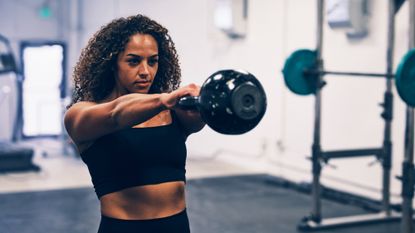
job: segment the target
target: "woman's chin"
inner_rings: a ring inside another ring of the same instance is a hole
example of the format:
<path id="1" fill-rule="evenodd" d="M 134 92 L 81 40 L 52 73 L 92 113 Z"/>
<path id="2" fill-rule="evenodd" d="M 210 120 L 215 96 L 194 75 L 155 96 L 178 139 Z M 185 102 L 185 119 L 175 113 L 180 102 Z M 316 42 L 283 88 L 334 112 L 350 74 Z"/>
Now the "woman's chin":
<path id="1" fill-rule="evenodd" d="M 131 92 L 131 93 L 142 94 L 148 94 L 149 90 L 149 88 L 141 89 L 136 88 L 132 91 Z"/>
<path id="2" fill-rule="evenodd" d="M 151 85 L 148 83 L 138 83 L 140 84 L 136 83 L 138 84 L 134 85 L 132 92 L 135 93 L 147 94 L 149 92 Z"/>

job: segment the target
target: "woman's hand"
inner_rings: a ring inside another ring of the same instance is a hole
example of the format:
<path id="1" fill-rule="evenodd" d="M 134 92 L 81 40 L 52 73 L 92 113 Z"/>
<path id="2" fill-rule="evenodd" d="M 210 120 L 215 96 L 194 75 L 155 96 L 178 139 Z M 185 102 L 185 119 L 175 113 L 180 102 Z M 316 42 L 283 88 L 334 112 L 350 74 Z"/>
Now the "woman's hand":
<path id="1" fill-rule="evenodd" d="M 188 96 L 199 96 L 200 94 L 201 87 L 195 84 L 190 84 L 180 88 L 166 95 L 162 96 L 162 101 L 166 107 L 173 110 L 177 116 L 186 135 L 190 135 L 192 133 L 200 131 L 204 126 L 205 124 L 202 119 L 200 113 L 197 108 L 189 110 L 182 109 L 181 107 L 177 106 L 177 102 L 183 97 Z"/>
<path id="2" fill-rule="evenodd" d="M 195 84 L 189 84 L 174 91 L 170 93 L 165 93 L 161 94 L 161 98 L 160 99 L 163 105 L 168 109 L 176 109 L 177 102 L 183 97 L 188 96 L 199 96 L 201 87 Z"/>

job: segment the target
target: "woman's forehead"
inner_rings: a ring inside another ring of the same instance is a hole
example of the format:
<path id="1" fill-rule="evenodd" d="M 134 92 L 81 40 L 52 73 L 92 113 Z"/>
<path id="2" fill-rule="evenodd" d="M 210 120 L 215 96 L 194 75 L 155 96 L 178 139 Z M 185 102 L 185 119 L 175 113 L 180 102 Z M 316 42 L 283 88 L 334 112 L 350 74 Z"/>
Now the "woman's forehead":
<path id="1" fill-rule="evenodd" d="M 126 50 L 129 49 L 140 49 L 153 50 L 158 51 L 158 46 L 157 42 L 154 37 L 148 34 L 142 34 L 138 33 L 131 36 L 130 36 L 129 40 L 126 45 Z"/>
<path id="2" fill-rule="evenodd" d="M 158 55 L 158 52 L 159 54 L 157 41 L 151 35 L 145 34 L 135 34 L 131 36 L 130 36 L 129 40 L 125 46 L 124 50 L 118 54 L 119 60 L 123 57 L 128 56 L 128 54 L 130 54 L 138 56 L 148 57 L 156 55 Z"/>

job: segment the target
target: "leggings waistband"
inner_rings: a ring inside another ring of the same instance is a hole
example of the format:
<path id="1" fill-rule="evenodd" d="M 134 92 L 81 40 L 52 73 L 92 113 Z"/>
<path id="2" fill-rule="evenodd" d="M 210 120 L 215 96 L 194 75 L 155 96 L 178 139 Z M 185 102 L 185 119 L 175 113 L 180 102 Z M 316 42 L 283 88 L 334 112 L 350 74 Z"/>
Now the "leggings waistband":
<path id="1" fill-rule="evenodd" d="M 101 215 L 101 222 L 99 228 L 98 233 L 157 233 L 161 232 L 166 233 L 190 233 L 189 223 L 186 208 L 184 210 L 176 214 L 170 216 L 152 219 L 134 220 L 127 220 L 114 218 L 103 215 Z"/>
<path id="2" fill-rule="evenodd" d="M 167 221 L 170 219 L 183 217 L 181 216 L 187 216 L 187 212 L 186 209 L 184 209 L 180 212 L 169 216 L 151 219 L 120 219 L 107 216 L 101 214 L 101 219 L 106 221 L 123 222 L 148 222 L 163 221 Z"/>

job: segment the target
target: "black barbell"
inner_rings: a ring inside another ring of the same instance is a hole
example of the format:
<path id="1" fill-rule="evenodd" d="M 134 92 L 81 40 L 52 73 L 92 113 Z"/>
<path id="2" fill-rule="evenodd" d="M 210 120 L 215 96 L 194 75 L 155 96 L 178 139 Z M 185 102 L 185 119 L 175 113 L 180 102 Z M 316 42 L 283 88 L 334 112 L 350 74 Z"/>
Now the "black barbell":
<path id="1" fill-rule="evenodd" d="M 179 100 L 178 106 L 184 109 L 192 109 L 196 108 L 200 111 L 203 121 L 214 130 L 220 133 L 233 135 L 245 133 L 256 127 L 264 115 L 266 110 L 267 103 L 265 91 L 259 81 L 251 74 L 245 71 L 229 70 L 221 70 L 214 73 L 206 79 L 201 88 L 200 95 L 196 97 L 184 97 Z"/>
<path id="2" fill-rule="evenodd" d="M 397 90 L 402 99 L 410 106 L 415 107 L 415 50 L 412 50 L 407 53 L 399 64 L 396 74 L 376 73 L 350 72 L 344 72 L 321 70 L 317 69 L 317 55 L 315 51 L 304 49 L 296 51 L 289 56 L 284 64 L 283 73 L 285 84 L 293 93 L 301 95 L 307 95 L 315 93 L 318 88 L 320 88 L 321 83 L 318 83 L 318 75 L 338 75 L 359 76 L 374 77 L 395 78 Z"/>

